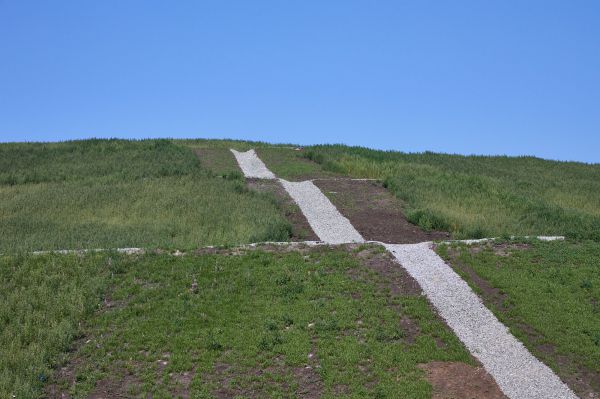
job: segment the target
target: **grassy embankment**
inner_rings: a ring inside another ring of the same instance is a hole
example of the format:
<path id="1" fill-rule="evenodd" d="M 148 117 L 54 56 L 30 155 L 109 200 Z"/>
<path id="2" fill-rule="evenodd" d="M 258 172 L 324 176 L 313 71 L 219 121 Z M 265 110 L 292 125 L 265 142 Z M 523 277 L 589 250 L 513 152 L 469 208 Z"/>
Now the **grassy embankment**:
<path id="1" fill-rule="evenodd" d="M 428 153 L 412 154 L 371 150 L 366 148 L 332 145 L 308 147 L 305 151 L 307 157 L 323 165 L 324 169 L 357 177 L 381 179 L 391 191 L 405 203 L 405 212 L 410 221 L 424 228 L 449 231 L 457 238 L 476 238 L 494 236 L 525 235 L 565 235 L 572 238 L 600 240 L 600 165 L 550 161 L 529 157 L 511 157 L 463 156 Z"/>
<path id="2" fill-rule="evenodd" d="M 76 397 L 84 397 L 99 386 L 116 388 L 118 392 L 134 395 L 151 393 L 155 397 L 171 397 L 184 394 L 193 397 L 210 397 L 219 391 L 231 396 L 292 397 L 300 390 L 317 390 L 326 397 L 391 397 L 430 398 L 431 388 L 416 365 L 434 360 L 471 362 L 469 355 L 456 338 L 435 316 L 422 296 L 392 294 L 384 287 L 388 282 L 343 251 L 316 248 L 308 252 L 274 253 L 251 251 L 239 256 L 207 255 L 176 258 L 162 255 L 147 255 L 134 262 L 122 257 L 113 258 L 113 268 L 117 270 L 110 296 L 113 306 L 95 314 L 88 322 L 83 342 L 66 366 L 74 380 L 53 381 L 57 387 L 67 389 Z M 401 320 L 413 319 L 416 335 L 408 337 Z"/>
<path id="3" fill-rule="evenodd" d="M 285 240 L 289 236 L 290 225 L 282 216 L 272 196 L 247 191 L 240 174 L 233 174 L 224 179 L 202 168 L 192 150 L 167 140 L 126 141 L 122 140 L 88 140 L 60 143 L 0 144 L 0 253 L 27 250 L 132 247 L 154 247 L 187 249 L 205 245 L 223 245 L 270 240 Z"/>
<path id="4" fill-rule="evenodd" d="M 564 376 L 570 375 L 582 366 L 600 375 L 600 244 L 592 241 L 582 242 L 548 242 L 531 241 L 526 249 L 501 249 L 500 254 L 488 245 L 480 252 L 477 247 L 469 247 L 462 245 L 442 246 L 437 249 L 440 255 L 456 266 L 456 270 L 486 299 L 490 308 L 533 353 Z M 492 297 L 480 287 L 467 270 L 471 269 L 496 290 Z M 594 390 L 600 390 L 597 377 L 589 379 Z M 465 264 L 469 269 L 460 266 Z"/>

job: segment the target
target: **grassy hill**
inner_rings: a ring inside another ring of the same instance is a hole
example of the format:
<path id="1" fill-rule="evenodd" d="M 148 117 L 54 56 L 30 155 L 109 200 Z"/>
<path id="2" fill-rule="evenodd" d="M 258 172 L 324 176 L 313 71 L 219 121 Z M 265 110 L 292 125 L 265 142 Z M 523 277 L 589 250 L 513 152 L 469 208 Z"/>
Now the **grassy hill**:
<path id="1" fill-rule="evenodd" d="M 379 245 L 352 245 L 347 247 L 226 249 L 193 251 L 182 257 L 150 252 L 140 256 L 107 252 L 82 254 L 33 256 L 31 250 L 134 247 L 193 250 L 206 245 L 231 245 L 290 238 L 291 221 L 278 196 L 250 190 L 228 149 L 257 148 L 257 153 L 278 176 L 289 179 L 356 177 L 380 179 L 399 200 L 410 220 L 427 229 L 448 230 L 457 238 L 512 235 L 566 234 L 567 242 L 506 241 L 480 246 L 440 246 L 436 248 L 522 342 L 582 395 L 598 391 L 600 350 L 598 250 L 600 235 L 600 165 L 546 161 L 534 158 L 486 157 L 388 152 L 341 146 L 311 146 L 300 152 L 289 146 L 222 140 L 87 140 L 58 143 L 0 144 L 0 397 L 87 396 L 220 397 L 226 396 L 295 397 L 309 392 L 317 397 L 390 397 L 430 398 L 436 388 L 424 369 L 454 366 L 468 373 L 459 378 L 488 388 L 474 360 L 427 301 L 417 285 Z"/>
<path id="2" fill-rule="evenodd" d="M 126 141 L 122 140 L 88 140 L 57 143 L 0 144 L 0 252 L 26 250 L 133 247 L 154 247 L 188 249 L 206 245 L 226 245 L 271 240 L 286 240 L 291 230 L 272 197 L 247 190 L 239 174 L 224 179 L 203 168 L 190 148 L 165 140 Z"/>
<path id="3" fill-rule="evenodd" d="M 572 238 L 600 240 L 600 165 L 551 161 L 530 157 L 480 156 L 465 156 L 429 153 L 413 154 L 372 150 L 366 148 L 337 145 L 307 147 L 305 156 L 323 165 L 324 169 L 357 177 L 381 179 L 390 190 L 405 203 L 405 213 L 412 222 L 424 228 L 450 231 L 456 238 L 476 238 L 515 235 L 565 235 Z"/>

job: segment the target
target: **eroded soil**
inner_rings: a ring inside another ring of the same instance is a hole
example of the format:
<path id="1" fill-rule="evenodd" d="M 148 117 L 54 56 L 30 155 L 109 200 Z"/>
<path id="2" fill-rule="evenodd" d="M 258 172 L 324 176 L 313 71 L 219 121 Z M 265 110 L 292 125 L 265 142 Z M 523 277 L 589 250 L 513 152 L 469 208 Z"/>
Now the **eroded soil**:
<path id="1" fill-rule="evenodd" d="M 435 231 L 429 232 L 422 231 L 419 227 L 408 222 L 404 216 L 400 201 L 396 198 L 379 183 L 375 181 L 366 181 L 346 179 L 321 179 L 313 181 L 332 202 L 343 215 L 349 219 L 352 224 L 366 240 L 370 240 L 398 244 L 450 239 L 449 233 Z"/>
<path id="2" fill-rule="evenodd" d="M 421 365 L 420 368 L 426 372 L 427 379 L 433 387 L 433 392 L 432 399 L 466 398 L 497 399 L 507 398 L 501 391 L 491 376 L 481 367 L 475 367 L 459 362 L 442 362 L 438 361 Z"/>

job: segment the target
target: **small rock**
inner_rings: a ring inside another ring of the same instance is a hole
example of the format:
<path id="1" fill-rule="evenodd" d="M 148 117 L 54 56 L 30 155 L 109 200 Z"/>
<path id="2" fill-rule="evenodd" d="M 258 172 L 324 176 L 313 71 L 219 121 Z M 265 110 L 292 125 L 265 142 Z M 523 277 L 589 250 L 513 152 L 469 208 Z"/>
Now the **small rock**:
<path id="1" fill-rule="evenodd" d="M 198 284 L 196 280 L 196 278 L 194 278 L 192 285 L 190 289 L 190 292 L 194 294 L 197 294 L 198 292 Z"/>

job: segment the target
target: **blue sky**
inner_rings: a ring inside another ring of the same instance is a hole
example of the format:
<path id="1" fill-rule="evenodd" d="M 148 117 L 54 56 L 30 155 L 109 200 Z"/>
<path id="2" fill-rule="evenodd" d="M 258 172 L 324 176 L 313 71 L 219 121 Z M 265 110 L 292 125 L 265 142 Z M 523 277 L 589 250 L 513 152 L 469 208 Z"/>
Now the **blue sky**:
<path id="1" fill-rule="evenodd" d="M 93 137 L 185 137 L 232 138 L 301 143 L 341 143 L 407 151 L 433 151 L 469 154 L 529 154 L 552 159 L 600 162 L 600 1 L 215 1 L 56 1 L 0 0 L 0 141 L 49 141 Z"/>

